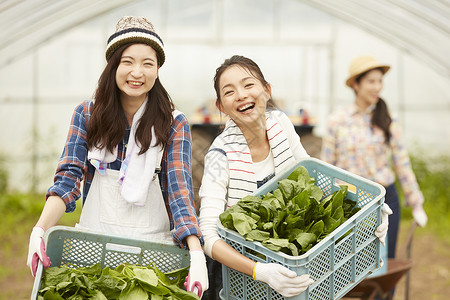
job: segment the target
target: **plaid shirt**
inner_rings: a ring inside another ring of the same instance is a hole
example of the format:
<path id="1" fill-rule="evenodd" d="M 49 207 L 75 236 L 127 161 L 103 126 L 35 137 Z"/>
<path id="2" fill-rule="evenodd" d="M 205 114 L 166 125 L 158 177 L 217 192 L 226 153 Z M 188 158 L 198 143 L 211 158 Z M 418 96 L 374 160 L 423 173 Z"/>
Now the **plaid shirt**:
<path id="1" fill-rule="evenodd" d="M 193 203 L 193 191 L 191 169 L 191 152 L 192 148 L 189 124 L 184 114 L 179 114 L 175 119 L 171 127 L 169 141 L 164 151 L 161 163 L 161 171 L 159 175 L 160 183 L 171 225 L 171 229 L 175 228 L 173 238 L 176 243 L 186 246 L 184 239 L 190 235 L 197 235 L 203 243 L 198 224 L 198 220 Z M 63 152 L 59 161 L 54 179 L 54 184 L 49 189 L 46 196 L 56 195 L 62 198 L 66 205 L 66 212 L 73 212 L 77 206 L 75 201 L 81 197 L 80 184 L 84 179 L 83 192 L 83 204 L 86 200 L 95 170 L 94 166 L 88 162 L 87 157 L 88 152 L 86 139 L 87 135 L 86 126 L 91 114 L 93 106 L 93 101 L 85 101 L 76 108 L 73 115 L 67 139 Z M 126 147 L 129 138 L 130 128 L 127 128 L 123 141 L 119 143 L 117 160 L 106 165 L 108 169 L 119 170 L 126 154 Z"/>
<path id="2" fill-rule="evenodd" d="M 365 112 L 358 111 L 357 107 L 355 105 L 339 110 L 330 116 L 326 132 L 323 138 L 322 145 L 322 159 L 336 166 L 358 175 L 379 183 L 386 187 L 395 182 L 396 174 L 400 183 L 408 205 L 423 203 L 423 196 L 421 192 L 412 169 L 407 151 L 402 141 L 402 134 L 401 129 L 397 121 L 393 119 L 390 128 L 391 137 L 389 146 L 385 142 L 384 132 L 380 128 L 371 126 L 371 118 L 372 112 L 370 109 Z"/>

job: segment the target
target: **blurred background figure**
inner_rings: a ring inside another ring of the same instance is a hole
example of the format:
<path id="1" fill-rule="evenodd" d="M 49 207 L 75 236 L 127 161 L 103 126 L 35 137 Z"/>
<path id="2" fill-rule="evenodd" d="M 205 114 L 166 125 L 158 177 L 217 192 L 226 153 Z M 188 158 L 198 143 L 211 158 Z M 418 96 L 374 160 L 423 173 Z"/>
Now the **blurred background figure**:
<path id="1" fill-rule="evenodd" d="M 405 198 L 405 203 L 413 208 L 412 213 L 417 224 L 423 227 L 427 222 L 427 216 L 423 208 L 424 199 L 412 170 L 408 154 L 403 141 L 402 132 L 397 119 L 391 116 L 387 104 L 380 96 L 383 86 L 383 76 L 391 67 L 381 63 L 371 56 L 359 56 L 352 61 L 349 68 L 349 76 L 346 81 L 346 85 L 354 91 L 355 96 L 354 103 L 337 111 L 330 115 L 325 133 L 322 140 L 322 149 L 321 158 L 325 161 L 383 185 L 386 189 L 385 203 L 389 205 L 393 212 L 389 217 L 388 243 L 388 258 L 395 258 L 396 244 L 400 219 L 400 209 L 399 198 L 395 184 L 396 177 L 399 181 Z"/>

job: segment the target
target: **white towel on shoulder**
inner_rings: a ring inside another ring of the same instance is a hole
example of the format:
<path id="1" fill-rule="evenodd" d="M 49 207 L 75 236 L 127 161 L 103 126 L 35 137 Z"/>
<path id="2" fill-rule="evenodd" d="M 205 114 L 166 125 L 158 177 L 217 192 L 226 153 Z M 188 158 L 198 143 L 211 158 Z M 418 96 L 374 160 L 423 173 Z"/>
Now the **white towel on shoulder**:
<path id="1" fill-rule="evenodd" d="M 229 166 L 229 177 L 230 175 L 228 190 L 228 205 L 232 205 L 244 197 L 254 192 L 257 188 L 257 184 L 254 166 L 249 148 L 246 140 L 240 128 L 231 119 L 227 121 L 224 131 L 220 136 L 223 144 L 222 148 L 226 154 Z M 281 173 L 286 169 L 295 164 L 295 159 L 289 144 L 288 136 L 284 131 L 283 127 L 279 123 L 276 117 L 276 111 L 266 113 L 266 131 L 269 143 L 274 160 L 275 176 Z"/>
<path id="2" fill-rule="evenodd" d="M 132 124 L 126 153 L 126 157 L 121 166 L 119 180 L 119 184 L 121 184 L 121 196 L 128 202 L 138 206 L 143 206 L 147 198 L 147 194 L 158 162 L 160 147 L 155 147 L 156 138 L 152 127 L 152 139 L 150 147 L 146 152 L 141 155 L 138 154 L 141 148 L 139 143 L 135 139 L 136 130 L 144 110 L 147 103 L 147 98 L 134 116 Z M 117 160 L 117 145 L 112 154 L 104 148 L 102 149 L 97 148 L 91 149 L 88 153 L 88 159 L 97 169 L 99 174 L 106 175 L 106 165 Z"/>

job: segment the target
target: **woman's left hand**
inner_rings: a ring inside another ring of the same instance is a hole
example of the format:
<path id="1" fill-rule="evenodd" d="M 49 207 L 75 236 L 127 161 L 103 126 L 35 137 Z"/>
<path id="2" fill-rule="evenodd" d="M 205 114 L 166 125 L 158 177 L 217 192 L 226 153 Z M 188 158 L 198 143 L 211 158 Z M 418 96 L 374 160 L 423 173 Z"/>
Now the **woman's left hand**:
<path id="1" fill-rule="evenodd" d="M 385 246 L 385 239 L 387 234 L 389 221 L 388 220 L 388 216 L 392 214 L 393 213 L 389 206 L 385 203 L 383 203 L 383 205 L 381 209 L 381 223 L 377 228 L 375 232 L 375 234 L 379 239 L 383 246 Z"/>
<path id="2" fill-rule="evenodd" d="M 190 291 L 194 292 L 201 298 L 204 292 L 208 289 L 209 285 L 208 278 L 208 274 L 204 252 L 201 250 L 190 250 L 190 268 L 188 277 L 187 277 L 184 285 L 187 291 Z M 194 289 L 197 288 L 197 290 Z"/>

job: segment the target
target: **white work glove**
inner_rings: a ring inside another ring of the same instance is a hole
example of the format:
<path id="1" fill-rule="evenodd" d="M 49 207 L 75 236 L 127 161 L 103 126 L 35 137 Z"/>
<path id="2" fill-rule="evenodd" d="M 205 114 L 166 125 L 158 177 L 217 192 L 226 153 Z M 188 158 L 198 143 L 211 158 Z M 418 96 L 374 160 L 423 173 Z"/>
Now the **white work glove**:
<path id="1" fill-rule="evenodd" d="M 201 298 L 203 294 L 209 287 L 208 277 L 208 273 L 205 256 L 203 250 L 192 250 L 188 253 L 190 253 L 190 266 L 189 273 L 184 284 L 186 290 L 194 292 Z"/>
<path id="2" fill-rule="evenodd" d="M 296 272 L 293 271 L 279 264 L 273 263 L 261 263 L 257 262 L 255 266 L 254 273 L 254 279 L 267 283 L 270 287 L 285 297 L 292 297 L 297 295 L 301 293 L 306 290 L 309 285 L 314 282 L 309 276 L 309 274 L 304 274 L 300 276 L 297 276 Z"/>
<path id="3" fill-rule="evenodd" d="M 428 219 L 426 214 L 423 208 L 422 204 L 418 204 L 414 206 L 412 210 L 412 214 L 415 221 L 420 227 L 425 227 L 426 224 Z"/>
<path id="4" fill-rule="evenodd" d="M 35 226 L 32 231 L 30 236 L 28 256 L 27 261 L 27 265 L 30 269 L 33 276 L 35 276 L 37 271 L 38 263 L 40 259 L 43 264 L 44 268 L 48 268 L 51 264 L 50 258 L 47 255 L 45 251 L 45 246 L 43 238 L 44 234 L 44 228 L 37 226 Z"/>
<path id="5" fill-rule="evenodd" d="M 375 232 L 375 234 L 379 239 L 383 246 L 385 246 L 385 239 L 387 234 L 389 221 L 387 217 L 393 213 L 389 206 L 385 203 L 383 203 L 383 205 L 381 209 L 381 223 L 377 228 Z"/>

